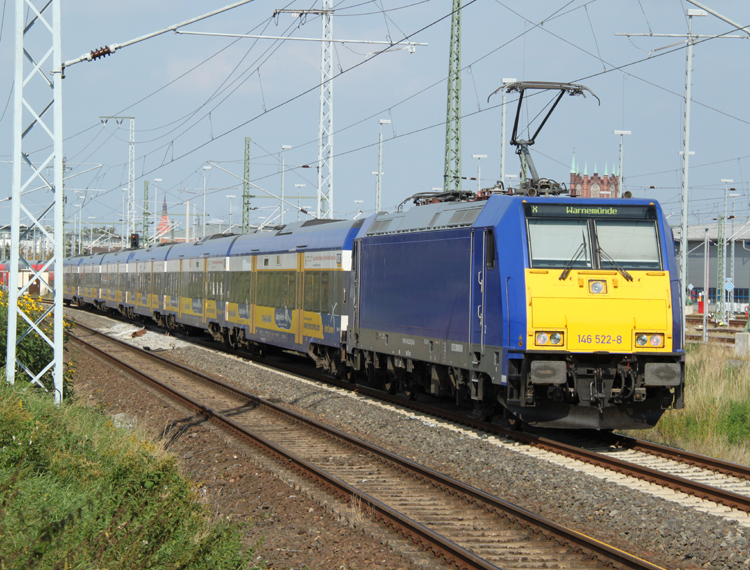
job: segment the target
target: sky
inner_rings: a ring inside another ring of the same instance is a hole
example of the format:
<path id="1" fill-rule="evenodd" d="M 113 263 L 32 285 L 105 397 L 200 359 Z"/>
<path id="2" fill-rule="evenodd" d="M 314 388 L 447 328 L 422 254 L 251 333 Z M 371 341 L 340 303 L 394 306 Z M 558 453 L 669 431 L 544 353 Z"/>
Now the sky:
<path id="1" fill-rule="evenodd" d="M 149 181 L 152 204 L 156 179 L 159 213 L 165 194 L 171 217 L 184 225 L 185 201 L 191 200 L 191 213 L 202 213 L 204 173 L 206 177 L 207 219 L 214 222 L 240 221 L 245 137 L 251 137 L 251 183 L 277 196 L 281 192 L 281 145 L 286 145 L 285 195 L 315 196 L 321 43 L 169 34 L 120 49 L 109 57 L 68 67 L 63 84 L 63 127 L 66 164 L 66 219 L 71 222 L 79 203 L 84 224 L 121 226 L 123 187 L 128 186 L 129 120 L 101 122 L 100 116 L 135 117 L 135 185 L 139 222 L 144 181 Z M 660 201 L 672 225 L 679 225 L 686 56 L 684 37 L 621 37 L 618 33 L 687 34 L 687 10 L 697 8 L 684 0 L 464 0 L 461 15 L 461 140 L 463 177 L 476 178 L 479 153 L 483 188 L 500 179 L 501 135 L 501 96 L 488 97 L 506 79 L 581 83 L 600 97 L 564 97 L 531 148 L 540 176 L 568 183 L 573 155 L 581 168 L 611 173 L 618 160 L 620 138 L 612 130 L 631 130 L 624 138 L 624 187 L 636 196 Z M 409 50 L 370 44 L 335 44 L 333 94 L 334 158 L 334 215 L 339 219 L 374 213 L 380 119 L 392 120 L 383 126 L 382 209 L 392 211 L 409 196 L 443 186 L 451 2 L 447 0 L 334 0 L 333 35 L 335 39 L 395 41 L 405 38 L 428 45 Z M 750 172 L 750 113 L 748 109 L 750 37 L 711 15 L 693 18 L 695 35 L 740 35 L 744 38 L 701 38 L 694 47 L 691 118 L 690 225 L 710 224 L 723 212 L 724 179 L 731 179 L 738 220 L 750 220 L 750 190 L 743 170 Z M 176 0 L 114 2 L 62 0 L 62 60 L 70 60 L 106 44 L 121 43 L 224 6 L 229 0 Z M 184 28 L 191 31 L 317 38 L 322 34 L 319 16 L 273 15 L 276 9 L 314 9 L 321 1 L 257 1 Z M 2 0 L 0 102 L 0 225 L 10 221 L 11 172 L 13 121 L 14 1 Z M 721 0 L 704 0 L 709 7 L 744 26 L 750 24 L 750 4 Z M 276 198 L 253 198 L 253 224 L 278 215 Z M 43 160 L 49 140 L 36 130 L 24 143 L 31 161 Z M 521 115 L 521 127 L 530 124 L 552 97 L 544 94 L 530 98 Z M 50 203 L 51 193 L 40 189 L 28 198 L 40 213 Z M 518 173 L 519 161 L 509 144 L 506 149 L 506 174 Z M 514 120 L 516 95 L 508 96 L 507 119 Z M 38 83 L 29 97 L 49 98 Z M 315 199 L 302 198 L 301 205 L 315 211 Z M 284 221 L 296 221 L 298 212 L 289 208 Z M 464 180 L 464 188 L 476 190 L 476 180 Z"/>

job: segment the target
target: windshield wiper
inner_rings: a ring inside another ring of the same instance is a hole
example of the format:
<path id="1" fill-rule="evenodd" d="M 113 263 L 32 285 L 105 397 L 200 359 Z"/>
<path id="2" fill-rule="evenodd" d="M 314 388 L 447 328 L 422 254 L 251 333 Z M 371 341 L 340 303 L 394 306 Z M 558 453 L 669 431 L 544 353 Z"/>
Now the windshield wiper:
<path id="1" fill-rule="evenodd" d="M 600 247 L 598 247 L 598 251 L 599 255 L 614 267 L 617 271 L 621 273 L 624 278 L 628 281 L 633 281 L 633 277 L 623 268 L 608 254 Z"/>
<path id="2" fill-rule="evenodd" d="M 586 247 L 585 236 L 581 244 L 580 244 L 573 257 L 568 261 L 559 277 L 559 280 L 565 280 L 569 274 L 574 264 L 585 251 Z"/>

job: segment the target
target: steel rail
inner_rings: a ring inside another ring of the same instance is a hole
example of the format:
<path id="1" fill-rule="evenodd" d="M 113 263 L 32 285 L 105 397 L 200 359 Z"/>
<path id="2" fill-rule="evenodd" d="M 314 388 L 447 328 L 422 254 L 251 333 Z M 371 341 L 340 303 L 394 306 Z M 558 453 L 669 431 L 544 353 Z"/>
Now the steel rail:
<path id="1" fill-rule="evenodd" d="M 446 410 L 441 410 L 425 404 L 411 401 L 374 390 L 360 387 L 357 391 L 428 414 L 507 438 L 561 455 L 653 483 L 691 495 L 746 512 L 750 512 L 750 497 L 706 485 L 681 477 L 664 473 L 654 469 L 642 466 L 533 434 L 511 430 Z M 614 434 L 607 434 L 612 438 L 622 438 L 623 445 L 628 446 L 632 445 L 643 451 L 664 457 L 744 479 L 750 478 L 750 468 L 716 459 Z"/>
<path id="2" fill-rule="evenodd" d="M 735 337 L 723 336 L 709 335 L 709 342 L 711 343 L 715 342 L 721 344 L 735 344 L 736 340 Z M 703 338 L 701 334 L 686 334 L 686 340 L 693 342 L 702 342 Z"/>
<path id="3" fill-rule="evenodd" d="M 284 408 L 213 377 L 83 326 L 77 325 L 142 354 L 240 398 L 265 407 L 395 464 L 402 470 L 417 478 L 427 481 L 452 494 L 457 494 L 471 502 L 488 506 L 514 523 L 530 529 L 575 551 L 616 563 L 626 568 L 656 570 L 660 567 L 588 536 L 560 525 L 494 496 L 326 425 Z M 461 568 L 493 569 L 497 567 L 386 505 L 260 436 L 250 432 L 235 422 L 134 367 L 101 350 L 82 339 L 71 335 L 75 340 L 151 384 L 164 393 L 194 408 L 209 419 L 226 426 L 233 432 L 279 459 L 289 463 L 300 473 L 347 501 L 355 497 L 370 507 L 376 519 L 393 528 L 405 536 Z"/>
<path id="4" fill-rule="evenodd" d="M 746 480 L 750 480 L 750 467 L 730 462 L 651 442 L 614 433 L 603 435 L 605 441 L 611 445 L 618 446 L 626 449 L 648 453 L 659 457 L 676 461 L 704 469 Z"/>

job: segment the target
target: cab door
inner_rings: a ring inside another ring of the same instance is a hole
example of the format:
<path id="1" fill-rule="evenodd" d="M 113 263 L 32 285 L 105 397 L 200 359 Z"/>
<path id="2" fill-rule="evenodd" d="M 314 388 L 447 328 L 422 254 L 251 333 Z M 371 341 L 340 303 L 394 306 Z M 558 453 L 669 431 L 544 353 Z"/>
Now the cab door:
<path id="1" fill-rule="evenodd" d="M 352 311 L 352 319 L 351 328 L 352 334 L 359 334 L 360 320 L 360 287 L 361 277 L 360 273 L 361 261 L 361 241 L 355 241 L 353 245 L 351 278 L 350 295 Z"/>
<path id="2" fill-rule="evenodd" d="M 471 260 L 470 305 L 471 309 L 470 322 L 470 341 L 471 345 L 470 354 L 470 364 L 477 364 L 483 355 L 485 346 L 486 324 L 485 320 L 486 296 L 487 259 L 488 239 L 492 239 L 488 229 L 484 228 L 472 229 L 471 238 Z"/>

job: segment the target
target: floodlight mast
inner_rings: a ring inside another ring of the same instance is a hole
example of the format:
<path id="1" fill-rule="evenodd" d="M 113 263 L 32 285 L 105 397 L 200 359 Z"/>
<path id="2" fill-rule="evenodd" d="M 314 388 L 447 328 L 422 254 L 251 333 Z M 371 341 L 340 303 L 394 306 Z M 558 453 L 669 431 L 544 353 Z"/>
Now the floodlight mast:
<path id="1" fill-rule="evenodd" d="M 521 179 L 520 190 L 527 195 L 534 196 L 542 192 L 546 195 L 566 192 L 565 186 L 553 181 L 539 176 L 529 149 L 536 142 L 536 138 L 559 103 L 564 94 L 585 96 L 585 91 L 587 91 L 600 102 L 599 98 L 589 89 L 582 85 L 565 83 L 545 82 L 514 82 L 504 84 L 488 96 L 488 100 L 495 94 L 501 91 L 505 93 L 518 92 L 519 96 L 510 144 L 517 147 L 516 152 L 519 156 L 521 163 Z M 560 91 L 551 107 L 531 138 L 526 140 L 518 138 L 518 127 L 524 95 L 527 90 L 556 90 Z"/>

